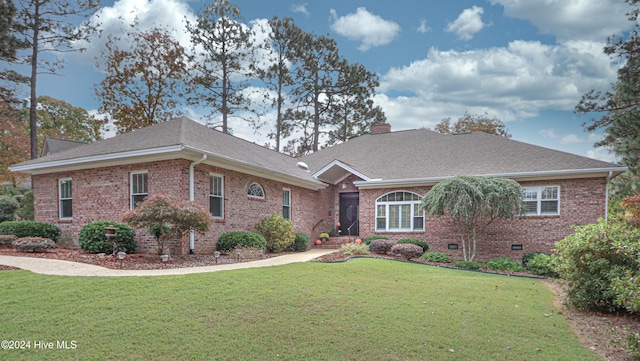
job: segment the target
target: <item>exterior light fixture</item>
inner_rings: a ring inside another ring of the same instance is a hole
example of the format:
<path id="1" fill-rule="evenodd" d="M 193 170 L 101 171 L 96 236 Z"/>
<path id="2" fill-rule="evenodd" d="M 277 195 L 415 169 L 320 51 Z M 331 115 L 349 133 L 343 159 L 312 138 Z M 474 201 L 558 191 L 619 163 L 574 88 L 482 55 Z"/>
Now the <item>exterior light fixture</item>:
<path id="1" fill-rule="evenodd" d="M 236 249 L 236 258 L 238 263 L 240 260 L 240 256 L 241 252 L 240 249 Z"/>
<path id="2" fill-rule="evenodd" d="M 258 253 L 261 260 L 262 259 L 264 258 L 264 252 L 261 248 L 259 251 L 258 249 Z"/>
<path id="3" fill-rule="evenodd" d="M 166 268 L 166 264 L 169 259 L 169 255 L 165 254 L 164 254 L 160 256 L 163 263 Z"/>
<path id="4" fill-rule="evenodd" d="M 214 254 L 214 256 L 216 264 L 218 264 L 218 260 L 220 256 L 220 252 L 219 251 L 215 251 Z"/>
<path id="5" fill-rule="evenodd" d="M 117 255 L 120 261 L 120 268 L 124 267 L 123 266 L 123 260 L 124 260 L 126 256 L 126 252 L 121 251 L 117 253 Z"/>

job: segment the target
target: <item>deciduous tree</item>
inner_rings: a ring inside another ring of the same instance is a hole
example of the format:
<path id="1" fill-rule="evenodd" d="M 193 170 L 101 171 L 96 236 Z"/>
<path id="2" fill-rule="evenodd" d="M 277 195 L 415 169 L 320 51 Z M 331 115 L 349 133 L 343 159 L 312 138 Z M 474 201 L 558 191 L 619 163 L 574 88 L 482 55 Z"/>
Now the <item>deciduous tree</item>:
<path id="1" fill-rule="evenodd" d="M 584 95 L 575 109 L 576 113 L 581 114 L 593 113 L 594 117 L 582 124 L 589 133 L 603 128 L 605 137 L 594 145 L 608 148 L 621 158 L 622 163 L 637 175 L 640 171 L 640 129 L 638 99 L 640 95 L 640 37 L 637 20 L 640 10 L 637 6 L 640 0 L 627 0 L 628 4 L 634 8 L 627 14 L 629 20 L 634 23 L 635 27 L 628 36 L 615 37 L 608 39 L 608 44 L 604 49 L 604 53 L 612 57 L 617 57 L 625 61 L 624 66 L 618 69 L 617 81 L 612 85 L 612 89 L 605 92 L 593 90 Z"/>
<path id="2" fill-rule="evenodd" d="M 478 238 L 482 236 L 489 225 L 498 218 L 511 219 L 523 212 L 524 206 L 522 198 L 523 192 L 522 187 L 514 180 L 493 177 L 459 176 L 441 182 L 434 186 L 422 199 L 421 207 L 428 215 L 441 216 L 447 215 L 453 218 L 460 233 L 464 259 L 470 261 L 475 258 Z"/>
<path id="3" fill-rule="evenodd" d="M 461 117 L 453 124 L 451 124 L 451 118 L 444 118 L 434 129 L 437 132 L 445 134 L 452 134 L 474 132 L 481 132 L 511 138 L 511 134 L 509 134 L 503 122 L 496 116 L 491 117 L 486 113 L 479 115 L 472 115 L 466 111 L 465 114 Z"/>
<path id="4" fill-rule="evenodd" d="M 252 48 L 252 32 L 243 22 L 239 8 L 226 0 L 214 0 L 213 4 L 206 5 L 202 13 L 198 15 L 195 24 L 186 21 L 187 30 L 190 32 L 195 54 L 191 82 L 195 93 L 188 99 L 190 104 L 214 108 L 209 118 L 218 113 L 222 116 L 221 130 L 225 133 L 229 133 L 228 117 L 239 111 L 249 109 L 248 99 L 243 93 L 248 87 L 247 79 L 250 75 L 250 68 Z"/>
<path id="5" fill-rule="evenodd" d="M 166 247 L 169 240 L 176 239 L 181 239 L 184 235 L 192 230 L 198 233 L 203 233 L 207 231 L 212 223 L 210 215 L 204 208 L 192 201 L 179 200 L 161 195 L 156 195 L 148 198 L 142 202 L 133 210 L 129 211 L 123 215 L 122 221 L 136 228 L 142 228 L 151 229 L 157 232 L 158 250 L 159 254 L 166 254 L 167 250 Z"/>
<path id="6" fill-rule="evenodd" d="M 72 3 L 65 0 L 22 0 L 17 15 L 15 26 L 15 32 L 18 36 L 19 41 L 29 49 L 28 56 L 23 60 L 30 65 L 29 85 L 30 89 L 29 125 L 30 131 L 30 151 L 32 159 L 38 157 L 37 144 L 37 95 L 36 90 L 38 74 L 45 73 L 54 74 L 60 71 L 62 64 L 59 60 L 50 61 L 40 56 L 44 52 L 61 52 L 82 50 L 72 47 L 72 43 L 78 40 L 84 39 L 95 29 L 85 23 L 80 26 L 73 24 L 80 18 L 88 16 L 99 7 L 99 2 L 92 0 L 80 0 Z"/>
<path id="7" fill-rule="evenodd" d="M 128 33 L 125 41 L 120 37 L 110 35 L 98 65 L 103 67 L 107 77 L 94 89 L 101 104 L 98 111 L 108 114 L 113 120 L 119 134 L 169 120 L 180 113 L 178 107 L 184 97 L 185 84 L 187 71 L 187 57 L 184 49 L 165 29 L 156 28 L 144 31 L 133 31 Z M 99 64 L 104 59 L 104 65 Z"/>

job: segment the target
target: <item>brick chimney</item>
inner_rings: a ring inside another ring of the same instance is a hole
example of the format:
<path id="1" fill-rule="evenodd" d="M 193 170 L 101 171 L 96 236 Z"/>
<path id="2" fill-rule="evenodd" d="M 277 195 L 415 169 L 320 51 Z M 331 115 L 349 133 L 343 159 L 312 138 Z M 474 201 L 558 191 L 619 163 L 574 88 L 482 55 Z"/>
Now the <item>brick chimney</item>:
<path id="1" fill-rule="evenodd" d="M 370 129 L 370 133 L 373 134 L 377 134 L 390 133 L 391 131 L 391 125 L 388 123 L 381 123 L 379 124 L 375 124 L 371 125 Z"/>

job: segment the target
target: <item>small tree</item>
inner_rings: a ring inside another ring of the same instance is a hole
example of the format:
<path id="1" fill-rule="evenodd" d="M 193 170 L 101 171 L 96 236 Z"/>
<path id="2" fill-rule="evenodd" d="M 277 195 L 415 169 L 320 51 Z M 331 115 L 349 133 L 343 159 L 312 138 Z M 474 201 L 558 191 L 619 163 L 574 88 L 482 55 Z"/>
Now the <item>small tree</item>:
<path id="1" fill-rule="evenodd" d="M 523 213 L 524 207 L 522 197 L 523 191 L 520 185 L 513 180 L 493 177 L 459 176 L 441 182 L 432 188 L 422 199 L 421 209 L 432 215 L 439 216 L 448 215 L 453 218 L 460 232 L 464 259 L 470 261 L 475 259 L 477 239 L 484 234 L 487 227 L 497 218 L 513 219 L 515 215 Z"/>
<path id="2" fill-rule="evenodd" d="M 640 194 L 635 196 L 627 197 L 622 200 L 621 205 L 625 213 L 624 216 L 624 220 L 629 224 L 635 227 L 640 226 Z"/>
<path id="3" fill-rule="evenodd" d="M 209 229 L 211 222 L 209 213 L 203 208 L 192 201 L 178 200 L 162 195 L 156 195 L 148 198 L 137 206 L 137 208 L 124 214 L 122 221 L 136 228 L 144 228 L 153 230 L 155 236 L 158 243 L 158 254 L 165 254 L 168 241 L 172 239 L 181 238 L 188 232 L 192 230 L 199 233 L 205 233 Z"/>

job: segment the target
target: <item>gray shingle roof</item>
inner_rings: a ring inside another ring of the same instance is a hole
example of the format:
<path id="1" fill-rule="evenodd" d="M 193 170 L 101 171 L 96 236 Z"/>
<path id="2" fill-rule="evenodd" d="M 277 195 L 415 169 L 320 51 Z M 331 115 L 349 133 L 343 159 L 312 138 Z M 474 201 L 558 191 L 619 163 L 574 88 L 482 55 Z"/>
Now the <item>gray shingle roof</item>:
<path id="1" fill-rule="evenodd" d="M 186 117 L 182 117 L 92 143 L 76 147 L 70 149 L 18 164 L 12 167 L 28 168 L 36 166 L 43 166 L 49 163 L 72 162 L 80 158 L 101 157 L 107 158 L 118 153 L 143 151 L 172 146 L 182 146 L 232 161 L 235 163 L 266 170 L 288 176 L 319 183 L 312 178 L 310 173 L 296 167 L 296 159 L 244 140 L 207 127 Z"/>
<path id="2" fill-rule="evenodd" d="M 372 179 L 390 180 L 440 178 L 462 175 L 489 175 L 594 169 L 599 169 L 624 168 L 619 165 L 550 149 L 480 132 L 452 135 L 442 134 L 424 129 L 403 131 L 360 136 L 338 145 L 307 156 L 302 159 L 309 167 L 313 174 L 332 161 L 337 160 L 346 164 Z"/>
<path id="3" fill-rule="evenodd" d="M 81 145 L 85 145 L 87 143 L 57 138 L 46 136 L 44 142 L 41 156 L 45 156 L 49 154 L 61 152 Z"/>

